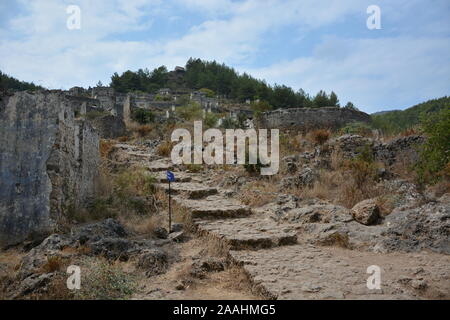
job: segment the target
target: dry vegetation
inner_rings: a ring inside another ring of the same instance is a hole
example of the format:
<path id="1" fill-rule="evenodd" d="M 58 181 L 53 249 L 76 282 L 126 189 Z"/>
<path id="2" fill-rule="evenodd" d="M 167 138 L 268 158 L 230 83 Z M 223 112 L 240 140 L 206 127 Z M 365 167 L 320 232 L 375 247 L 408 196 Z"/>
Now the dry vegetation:
<path id="1" fill-rule="evenodd" d="M 156 151 L 158 155 L 164 157 L 168 157 L 170 156 L 173 145 L 173 143 L 169 141 L 165 140 L 167 141 L 164 141 L 158 146 Z"/>
<path id="2" fill-rule="evenodd" d="M 308 135 L 309 138 L 314 144 L 319 145 L 323 145 L 324 143 L 328 141 L 332 134 L 330 130 L 326 129 L 316 129 L 318 130 L 311 131 Z"/>
<path id="3" fill-rule="evenodd" d="M 71 210 L 70 217 L 74 222 L 87 222 L 100 220 L 108 218 L 116 218 L 132 230 L 139 234 L 145 234 L 152 233 L 160 223 L 161 219 L 159 216 L 160 210 L 154 184 L 156 180 L 150 173 L 143 168 L 139 167 L 130 167 L 113 174 L 105 168 L 103 168 L 97 182 L 97 186 L 98 196 L 84 209 Z"/>
<path id="4" fill-rule="evenodd" d="M 107 159 L 114 146 L 115 142 L 112 140 L 101 139 L 100 142 L 99 148 L 100 154 L 103 159 Z"/>
<path id="5" fill-rule="evenodd" d="M 386 213 L 390 212 L 391 205 L 389 205 L 388 197 L 384 188 L 378 184 L 376 173 L 381 164 L 376 163 L 373 159 L 367 156 L 367 153 L 363 152 L 356 159 L 344 159 L 338 152 L 332 152 L 330 162 L 330 168 L 320 170 L 318 179 L 312 185 L 288 190 L 288 193 L 294 194 L 304 198 L 317 198 L 330 201 L 336 204 L 342 205 L 348 208 L 351 208 L 360 201 L 371 198 L 382 197 L 379 203 L 383 203 L 383 211 Z"/>
<path id="6" fill-rule="evenodd" d="M 239 200 L 243 203 L 250 206 L 255 207 L 259 207 L 271 202 L 275 200 L 278 190 L 277 184 L 273 181 L 270 177 L 268 181 L 261 180 L 248 182 L 247 184 L 243 186 L 239 194 Z"/>

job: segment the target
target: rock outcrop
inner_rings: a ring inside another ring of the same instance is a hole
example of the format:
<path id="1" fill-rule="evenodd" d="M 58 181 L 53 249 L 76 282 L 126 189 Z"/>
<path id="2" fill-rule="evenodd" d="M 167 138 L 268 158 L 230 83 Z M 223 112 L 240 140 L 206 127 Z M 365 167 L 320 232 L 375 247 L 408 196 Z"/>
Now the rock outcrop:
<path id="1" fill-rule="evenodd" d="M 84 205 L 95 192 L 95 183 L 99 159 L 99 136 L 86 121 L 74 119 L 73 102 L 67 100 L 64 93 L 57 91 L 43 91 L 38 93 L 17 92 L 12 95 L 3 94 L 0 98 L 0 247 L 18 243 L 28 238 L 42 237 L 53 229 L 69 209 Z"/>

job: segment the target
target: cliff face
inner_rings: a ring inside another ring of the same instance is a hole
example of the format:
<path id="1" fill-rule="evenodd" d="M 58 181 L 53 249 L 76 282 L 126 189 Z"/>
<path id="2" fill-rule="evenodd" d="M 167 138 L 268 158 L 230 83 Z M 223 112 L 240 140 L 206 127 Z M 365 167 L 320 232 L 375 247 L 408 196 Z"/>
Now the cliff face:
<path id="1" fill-rule="evenodd" d="M 37 93 L 18 92 L 13 95 L 0 95 L 0 247 L 15 244 L 29 238 L 40 237 L 54 229 L 70 208 L 81 206 L 95 193 L 95 180 L 98 172 L 99 154 L 99 137 L 89 124 L 83 121 L 75 120 L 73 108 L 63 93 L 45 91 Z"/>
<path id="2" fill-rule="evenodd" d="M 326 128 L 335 129 L 343 126 L 350 122 L 370 122 L 371 120 L 370 116 L 363 112 L 344 108 L 330 107 L 324 108 L 309 108 L 287 109 L 277 110 L 263 113 L 259 120 L 262 127 L 267 128 L 296 128 L 308 130 L 318 128 Z"/>

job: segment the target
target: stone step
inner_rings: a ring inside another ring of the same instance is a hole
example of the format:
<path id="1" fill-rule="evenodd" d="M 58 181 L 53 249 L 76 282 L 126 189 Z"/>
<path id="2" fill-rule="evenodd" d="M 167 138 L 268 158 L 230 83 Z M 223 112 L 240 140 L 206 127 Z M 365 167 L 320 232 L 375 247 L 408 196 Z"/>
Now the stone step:
<path id="1" fill-rule="evenodd" d="M 196 221 L 197 229 L 200 233 L 212 234 L 226 240 L 232 250 L 256 250 L 295 244 L 297 243 L 297 235 L 295 230 L 292 226 L 279 224 L 272 220 L 255 217 L 246 217 L 248 218 L 233 219 L 200 221 Z"/>
<path id="2" fill-rule="evenodd" d="M 170 160 L 164 159 L 160 159 L 158 160 L 152 161 L 148 163 L 147 170 L 149 170 L 151 172 L 158 172 L 162 171 L 173 170 L 174 168 L 174 166 Z"/>
<path id="3" fill-rule="evenodd" d="M 144 160 L 148 159 L 152 160 L 156 157 L 154 154 L 145 152 L 143 151 L 126 151 L 126 155 L 127 154 L 131 157 L 133 157 Z"/>
<path id="4" fill-rule="evenodd" d="M 232 218 L 243 217 L 247 216 L 251 214 L 251 210 L 248 206 L 240 204 L 240 202 L 217 195 L 213 196 L 210 196 L 205 199 L 199 200 L 182 199 L 178 197 L 174 198 L 177 203 L 182 206 L 188 209 L 191 213 L 193 219 L 211 219 Z"/>
<path id="5" fill-rule="evenodd" d="M 176 182 L 170 184 L 171 190 L 171 195 L 179 195 L 189 199 L 200 199 L 217 193 L 217 189 L 213 187 L 205 186 L 204 184 L 187 182 L 185 183 L 180 182 Z M 169 186 L 167 182 L 154 185 L 158 188 L 168 191 Z"/>
<path id="6" fill-rule="evenodd" d="M 281 247 L 255 251 L 238 250 L 230 250 L 229 255 L 231 260 L 241 266 L 259 293 L 267 298 L 284 300 L 291 299 L 306 299 L 310 300 L 323 299 L 350 299 L 354 300 L 365 299 L 369 300 L 400 299 L 418 299 L 417 292 L 410 291 L 401 285 L 401 281 L 405 278 L 405 271 L 417 269 L 418 265 L 410 262 L 417 259 L 417 253 L 398 253 L 385 255 L 375 252 L 352 250 L 342 248 L 317 246 L 305 244 L 296 244 Z M 382 269 L 390 271 L 382 273 L 382 289 L 367 289 L 367 267 L 375 263 L 379 263 Z M 422 257 L 424 263 L 419 265 L 434 268 L 432 261 L 439 261 L 438 266 L 445 259 L 450 259 L 441 255 L 426 253 L 427 257 Z M 405 261 L 409 261 L 408 267 L 405 268 Z M 430 269 L 429 274 L 434 273 Z"/>
<path id="7" fill-rule="evenodd" d="M 263 250 L 254 251 L 242 250 L 231 250 L 229 253 L 231 260 L 237 264 L 242 266 L 251 281 L 263 296 L 270 299 L 306 299 L 314 297 L 323 290 L 322 281 L 323 278 L 318 274 L 314 274 L 319 270 L 310 266 L 315 263 L 314 258 L 320 260 L 320 252 L 312 252 L 306 245 L 293 245 Z M 323 268 L 324 264 L 318 266 Z"/>

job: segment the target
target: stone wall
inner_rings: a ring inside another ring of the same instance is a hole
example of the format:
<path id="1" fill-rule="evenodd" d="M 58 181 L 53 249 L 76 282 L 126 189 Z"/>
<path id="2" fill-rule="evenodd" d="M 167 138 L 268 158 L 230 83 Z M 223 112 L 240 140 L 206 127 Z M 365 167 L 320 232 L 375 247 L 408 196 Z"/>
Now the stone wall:
<path id="1" fill-rule="evenodd" d="M 105 116 L 99 117 L 89 121 L 99 134 L 101 138 L 108 139 L 113 139 L 124 136 L 126 133 L 126 128 L 124 120 L 120 117 L 111 115 L 107 115 Z"/>
<path id="2" fill-rule="evenodd" d="M 329 107 L 323 108 L 308 108 L 286 109 L 281 109 L 263 113 L 260 118 L 259 121 L 260 126 L 264 128 L 296 128 L 308 130 L 314 128 L 325 128 L 336 129 L 345 125 L 350 122 L 370 122 L 371 120 L 370 116 L 364 112 L 353 110 L 347 108 Z"/>
<path id="3" fill-rule="evenodd" d="M 0 246 L 13 245 L 29 238 L 41 237 L 52 231 L 65 216 L 69 209 L 83 206 L 95 193 L 95 180 L 98 173 L 99 155 L 99 136 L 87 122 L 74 119 L 73 101 L 69 101 L 62 91 L 43 91 L 38 93 L 18 92 L 12 95 L 0 95 Z"/>
<path id="4" fill-rule="evenodd" d="M 98 110 L 101 104 L 99 100 L 98 99 L 88 98 L 90 97 L 79 96 L 67 95 L 66 97 L 70 103 L 71 107 L 77 114 L 81 115 L 85 114 L 90 111 L 94 110 Z"/>

